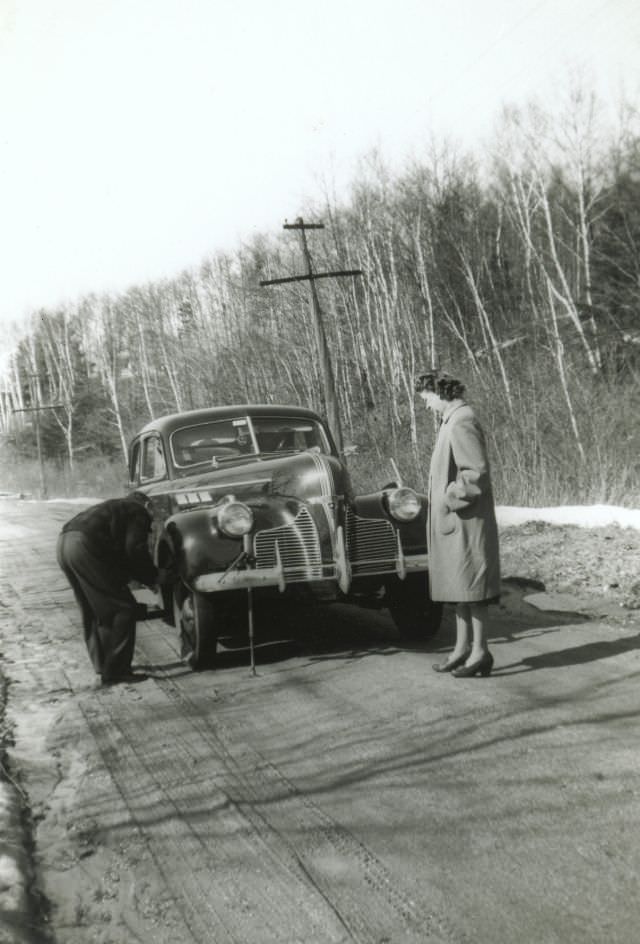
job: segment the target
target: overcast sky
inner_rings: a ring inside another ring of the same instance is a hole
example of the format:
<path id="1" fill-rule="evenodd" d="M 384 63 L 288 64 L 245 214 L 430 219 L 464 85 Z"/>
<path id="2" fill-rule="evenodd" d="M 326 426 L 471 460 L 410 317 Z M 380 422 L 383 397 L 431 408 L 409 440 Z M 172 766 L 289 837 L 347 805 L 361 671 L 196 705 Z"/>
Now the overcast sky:
<path id="1" fill-rule="evenodd" d="M 295 218 L 305 197 L 321 196 L 323 180 L 333 181 L 343 194 L 360 157 L 376 145 L 394 166 L 410 153 L 419 155 L 432 133 L 452 136 L 468 146 L 489 135 L 502 103 L 537 96 L 546 102 L 558 95 L 571 69 L 586 69 L 591 82 L 605 99 L 636 95 L 640 78 L 640 2 L 634 0 L 338 0 L 58 0 L 0 0 L 0 327 L 23 317 L 33 308 L 75 299 L 86 291 L 122 290 L 133 283 L 176 273 L 220 248 L 232 248 L 258 231 L 277 232 L 286 217 Z"/>

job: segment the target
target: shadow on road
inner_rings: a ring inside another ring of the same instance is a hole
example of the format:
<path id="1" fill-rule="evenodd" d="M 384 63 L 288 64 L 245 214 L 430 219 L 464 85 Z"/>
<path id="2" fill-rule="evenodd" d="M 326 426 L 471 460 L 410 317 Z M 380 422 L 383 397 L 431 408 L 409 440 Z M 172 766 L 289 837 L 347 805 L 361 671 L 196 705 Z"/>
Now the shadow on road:
<path id="1" fill-rule="evenodd" d="M 507 675 L 547 668 L 554 668 L 566 666 L 573 666 L 625 654 L 640 648 L 640 632 L 636 636 L 586 644 L 524 658 L 517 663 L 500 666 L 493 674 L 498 675 Z"/>
<path id="2" fill-rule="evenodd" d="M 391 656 L 403 652 L 444 651 L 453 647 L 455 639 L 455 619 L 453 606 L 446 606 L 440 630 L 434 637 L 408 643 L 402 640 L 387 610 L 366 609 L 351 605 L 333 604 L 322 606 L 295 605 L 290 603 L 280 606 L 257 607 L 255 614 L 255 660 L 257 666 L 285 662 L 294 658 L 306 657 L 310 664 L 320 661 L 361 659 L 373 655 Z M 502 583 L 500 604 L 490 609 L 489 640 L 506 644 L 515 642 L 523 635 L 554 633 L 561 626 L 589 621 L 589 617 L 579 613 L 542 611 L 527 603 L 524 596 L 545 589 L 540 582 L 518 577 L 508 577 Z M 636 647 L 628 639 L 614 642 L 596 643 L 566 651 L 566 663 L 561 653 L 549 653 L 518 663 L 517 672 L 600 658 Z M 251 661 L 246 630 L 220 635 L 216 669 L 221 670 L 247 665 Z M 166 666 L 144 666 L 149 671 L 159 668 L 176 676 L 191 673 L 180 661 Z M 501 668 L 500 674 L 508 674 L 515 664 Z"/>
<path id="3" fill-rule="evenodd" d="M 360 610 L 353 606 L 334 604 L 322 607 L 287 607 L 279 611 L 270 610 L 256 614 L 255 641 L 256 664 L 272 664 L 306 656 L 311 661 L 329 659 L 347 659 L 362 658 L 370 655 L 393 654 L 400 651 L 397 632 L 386 612 Z M 232 667 L 247 664 L 249 657 L 247 633 L 219 637 L 218 668 Z"/>

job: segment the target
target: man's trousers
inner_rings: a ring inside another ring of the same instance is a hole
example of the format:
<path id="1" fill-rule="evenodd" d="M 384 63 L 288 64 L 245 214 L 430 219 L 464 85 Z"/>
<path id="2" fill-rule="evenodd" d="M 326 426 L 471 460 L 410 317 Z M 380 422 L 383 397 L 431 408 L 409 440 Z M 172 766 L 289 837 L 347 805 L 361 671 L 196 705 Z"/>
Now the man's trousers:
<path id="1" fill-rule="evenodd" d="M 91 545 L 86 535 L 78 530 L 60 533 L 57 545 L 57 560 L 71 586 L 81 611 L 86 645 L 94 668 L 105 682 L 130 673 L 135 644 L 137 604 L 129 588 L 110 572 L 110 568 Z"/>

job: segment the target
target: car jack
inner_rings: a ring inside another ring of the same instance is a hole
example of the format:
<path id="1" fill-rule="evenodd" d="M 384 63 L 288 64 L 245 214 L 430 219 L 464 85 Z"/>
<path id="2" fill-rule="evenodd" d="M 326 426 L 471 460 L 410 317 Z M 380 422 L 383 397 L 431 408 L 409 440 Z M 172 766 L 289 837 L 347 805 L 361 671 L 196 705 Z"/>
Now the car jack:
<path id="1" fill-rule="evenodd" d="M 237 556 L 227 567 L 223 574 L 220 582 L 222 583 L 227 575 L 232 571 L 238 569 L 251 569 L 255 562 L 255 558 L 252 552 L 251 539 L 250 534 L 245 534 L 243 538 L 243 549 Z M 254 613 L 252 588 L 249 584 L 247 588 L 247 609 L 251 675 L 256 677 L 255 656 L 254 631 Z"/>

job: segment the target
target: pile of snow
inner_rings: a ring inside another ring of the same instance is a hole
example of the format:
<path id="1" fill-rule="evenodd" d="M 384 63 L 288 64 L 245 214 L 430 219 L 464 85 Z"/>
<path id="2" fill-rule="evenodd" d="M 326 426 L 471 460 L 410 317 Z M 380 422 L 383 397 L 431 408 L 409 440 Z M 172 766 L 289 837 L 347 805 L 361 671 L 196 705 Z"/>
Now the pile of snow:
<path id="1" fill-rule="evenodd" d="M 594 505 L 592 506 L 570 506 L 543 508 L 525 508 L 510 506 L 497 506 L 496 511 L 499 526 L 504 527 L 521 525 L 527 522 L 536 521 L 558 525 L 574 525 L 589 528 L 617 525 L 623 528 L 631 528 L 640 529 L 640 510 L 606 505 Z"/>

